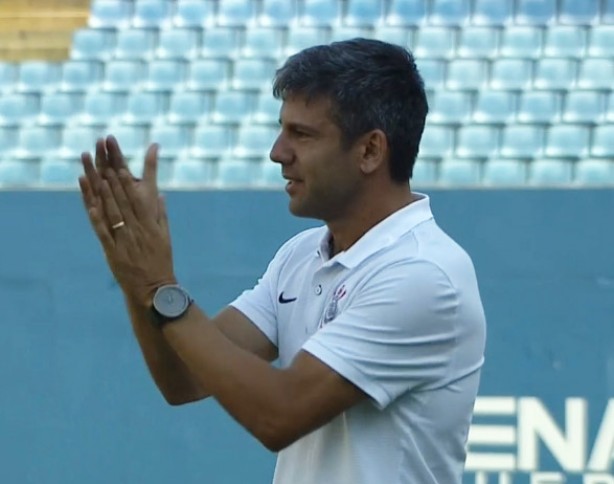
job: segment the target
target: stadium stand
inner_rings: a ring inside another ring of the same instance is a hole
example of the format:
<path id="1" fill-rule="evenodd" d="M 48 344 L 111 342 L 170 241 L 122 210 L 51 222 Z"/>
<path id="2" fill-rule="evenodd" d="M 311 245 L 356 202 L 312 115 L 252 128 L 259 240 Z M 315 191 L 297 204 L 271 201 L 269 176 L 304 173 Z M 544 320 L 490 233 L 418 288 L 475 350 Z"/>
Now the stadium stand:
<path id="1" fill-rule="evenodd" d="M 279 104 L 270 94 L 270 81 L 276 68 L 288 56 L 307 46 L 362 35 L 398 43 L 413 50 L 427 87 L 431 109 L 414 178 L 414 185 L 495 187 L 533 185 L 614 185 L 614 6 L 614 1 L 580 0 L 90 0 L 29 0 L 21 2 L 0 2 L 1 45 L 0 54 L 0 186 L 76 186 L 74 165 L 81 150 L 91 149 L 95 137 L 110 131 L 117 135 L 130 162 L 136 167 L 148 142 L 161 142 L 165 168 L 162 183 L 167 186 L 280 187 L 279 168 L 266 160 L 277 124 Z M 25 25 L 31 30 L 20 47 L 12 40 Z M 43 21 L 53 13 L 54 25 Z M 61 38 L 69 41 L 58 48 Z"/>

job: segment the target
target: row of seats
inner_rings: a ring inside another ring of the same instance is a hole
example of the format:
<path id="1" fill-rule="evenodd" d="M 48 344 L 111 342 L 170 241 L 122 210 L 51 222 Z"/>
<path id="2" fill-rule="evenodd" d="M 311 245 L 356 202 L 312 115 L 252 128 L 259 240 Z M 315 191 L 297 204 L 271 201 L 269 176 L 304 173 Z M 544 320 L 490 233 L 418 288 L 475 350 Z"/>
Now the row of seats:
<path id="1" fill-rule="evenodd" d="M 469 57 L 519 57 L 523 58 L 552 57 L 610 57 L 614 43 L 614 25 L 576 26 L 553 25 L 548 27 L 520 26 L 495 27 L 471 26 L 461 28 L 428 26 L 413 28 L 381 26 L 374 29 L 341 26 L 330 28 L 305 27 L 283 28 L 255 26 L 246 29 L 229 27 L 214 27 L 203 29 L 186 28 L 158 29 L 129 28 L 118 31 L 106 29 L 80 29 L 74 33 L 71 54 L 72 59 L 174 59 L 255 57 L 260 58 L 283 58 L 309 46 L 328 43 L 333 41 L 357 37 L 374 38 L 387 41 L 410 48 L 416 57 L 440 58 Z"/>
<path id="2" fill-rule="evenodd" d="M 162 156 L 175 157 L 185 153 L 194 157 L 215 158 L 232 154 L 235 158 L 266 157 L 279 131 L 274 127 L 245 125 L 238 128 L 221 125 L 202 124 L 190 129 L 180 126 L 160 124 L 151 127 L 124 125 L 111 125 L 96 128 L 79 126 L 71 126 L 63 128 L 41 126 L 18 128 L 0 128 L 0 152 L 5 157 L 21 159 L 35 158 L 54 153 L 67 158 L 78 157 L 82 151 L 90 150 L 97 138 L 107 133 L 116 134 L 127 157 L 139 158 L 150 141 L 160 143 Z M 542 156 L 580 158 L 589 156 L 593 157 L 614 158 L 614 124 L 602 124 L 591 128 L 587 125 L 554 125 L 548 128 L 537 125 L 510 125 L 503 128 L 481 125 L 464 125 L 459 128 L 428 124 L 425 130 L 420 149 L 421 157 L 441 158 L 450 156 L 487 159 L 498 157 L 534 159 Z"/>
<path id="3" fill-rule="evenodd" d="M 517 160 L 492 160 L 486 163 L 479 160 L 447 159 L 441 161 L 417 160 L 412 181 L 413 187 L 434 186 L 494 186 L 551 185 L 606 186 L 614 184 L 614 161 L 586 159 L 576 162 L 555 159 L 537 160 L 528 163 Z M 164 188 L 180 187 L 185 188 L 206 186 L 212 188 L 246 187 L 251 188 L 280 187 L 285 184 L 279 165 L 263 159 L 244 160 L 228 159 L 221 161 L 202 160 L 190 158 L 180 158 L 171 162 L 163 160 L 159 165 L 158 172 L 159 183 Z M 78 177 L 83 173 L 79 162 L 46 156 L 41 162 L 23 162 L 0 159 L 0 187 L 76 187 Z M 141 173 L 142 162 L 134 162 L 129 165 L 134 173 Z"/>
<path id="4" fill-rule="evenodd" d="M 103 63 L 92 61 L 72 61 L 61 64 L 31 61 L 20 64 L 0 63 L 0 93 L 60 91 L 77 91 L 97 90 L 119 92 L 139 90 L 161 91 L 182 90 L 210 90 L 223 88 L 269 90 L 277 65 L 274 60 L 252 59 L 242 59 L 234 61 L 218 59 L 199 59 L 191 62 L 171 60 L 154 60 L 149 62 L 116 60 Z M 614 62 L 612 58 L 587 59 L 579 61 L 563 58 L 548 58 L 534 61 L 523 59 L 480 60 L 474 59 L 441 60 L 419 59 L 418 66 L 428 89 L 448 88 L 462 90 L 481 89 L 489 86 L 494 89 L 611 89 L 614 76 Z"/>
<path id="5" fill-rule="evenodd" d="M 325 26 L 339 24 L 351 26 L 370 26 L 378 24 L 399 25 L 435 24 L 460 25 L 468 23 L 501 25 L 512 22 L 520 24 L 545 24 L 555 22 L 573 24 L 584 24 L 598 22 L 611 22 L 614 18 L 614 0 L 490 0 L 259 0 L 179 0 L 172 2 L 165 0 L 138 0 L 131 2 L 120 0 L 94 0 L 91 9 L 90 26 L 100 28 L 187 26 L 204 26 L 285 25 L 292 24 Z"/>
<path id="6" fill-rule="evenodd" d="M 220 90 L 213 92 L 180 91 L 165 93 L 136 91 L 129 94 L 108 92 L 24 94 L 0 95 L 0 126 L 55 125 L 99 126 L 111 123 L 132 124 L 192 124 L 202 123 L 225 124 L 278 124 L 281 103 L 267 91 L 257 92 L 242 90 Z M 476 92 L 438 90 L 429 92 L 429 122 L 433 124 L 515 124 L 530 123 L 537 124 L 614 122 L 614 93 L 603 91 L 525 91 L 519 92 L 484 90 Z"/>

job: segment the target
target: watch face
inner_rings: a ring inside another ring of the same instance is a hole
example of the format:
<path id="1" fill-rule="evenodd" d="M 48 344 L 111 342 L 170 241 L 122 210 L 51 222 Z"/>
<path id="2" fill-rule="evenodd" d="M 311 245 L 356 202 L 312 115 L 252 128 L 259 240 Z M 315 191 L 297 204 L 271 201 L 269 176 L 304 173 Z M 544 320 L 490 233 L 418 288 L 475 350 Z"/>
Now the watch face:
<path id="1" fill-rule="evenodd" d="M 155 294 L 153 303 L 156 310 L 163 316 L 169 318 L 175 318 L 183 314 L 189 305 L 189 297 L 185 291 L 178 286 L 163 286 Z"/>

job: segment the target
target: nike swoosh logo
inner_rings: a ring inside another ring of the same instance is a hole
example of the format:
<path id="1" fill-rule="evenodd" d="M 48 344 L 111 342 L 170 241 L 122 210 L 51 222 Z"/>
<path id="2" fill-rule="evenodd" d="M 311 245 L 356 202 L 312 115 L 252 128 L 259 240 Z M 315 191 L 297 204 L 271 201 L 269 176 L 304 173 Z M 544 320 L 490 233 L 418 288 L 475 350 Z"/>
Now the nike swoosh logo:
<path id="1" fill-rule="evenodd" d="M 283 290 L 280 294 L 278 299 L 279 303 L 284 304 L 296 301 L 297 299 L 297 297 L 291 298 L 284 298 L 284 295 Z"/>

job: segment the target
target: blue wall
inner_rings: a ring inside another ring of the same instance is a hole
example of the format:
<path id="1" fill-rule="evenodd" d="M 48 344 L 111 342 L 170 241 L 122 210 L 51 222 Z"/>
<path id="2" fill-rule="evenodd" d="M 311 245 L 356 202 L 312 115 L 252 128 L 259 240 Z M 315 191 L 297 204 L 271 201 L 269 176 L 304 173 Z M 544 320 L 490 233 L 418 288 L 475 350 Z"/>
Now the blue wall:
<path id="1" fill-rule="evenodd" d="M 165 404 L 151 381 L 131 332 L 120 293 L 111 276 L 75 192 L 0 192 L 0 483 L 166 483 L 257 484 L 270 482 L 275 459 L 223 412 L 213 400 L 173 409 Z M 614 398 L 614 190 L 581 190 L 431 191 L 433 209 L 440 224 L 467 249 L 475 261 L 489 324 L 487 362 L 483 374 L 482 395 L 538 397 L 564 431 L 565 398 L 580 396 L 589 404 L 588 439 L 592 443 L 608 400 Z M 290 217 L 283 192 L 169 192 L 168 201 L 178 277 L 207 311 L 216 312 L 244 288 L 253 284 L 278 246 L 293 233 L 316 222 Z M 546 447 L 541 458 L 543 470 L 561 470 Z M 528 482 L 528 473 L 513 475 L 513 482 Z M 580 477 L 569 474 L 567 482 L 582 482 Z M 472 472 L 466 482 L 477 482 Z M 499 482 L 493 473 L 488 483 Z M 512 445 L 506 452 L 518 453 Z"/>

